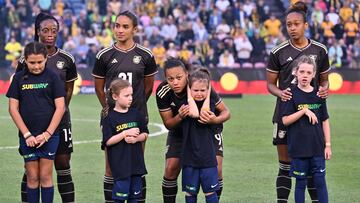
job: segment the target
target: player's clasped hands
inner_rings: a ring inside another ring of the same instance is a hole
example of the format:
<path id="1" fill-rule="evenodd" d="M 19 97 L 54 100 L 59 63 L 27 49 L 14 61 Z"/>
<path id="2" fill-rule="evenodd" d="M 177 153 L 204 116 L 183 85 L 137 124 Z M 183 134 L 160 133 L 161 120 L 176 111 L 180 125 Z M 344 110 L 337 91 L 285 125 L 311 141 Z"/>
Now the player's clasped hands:
<path id="1" fill-rule="evenodd" d="M 178 113 L 181 119 L 183 119 L 189 115 L 189 105 L 183 105 L 179 108 Z"/>
<path id="2" fill-rule="evenodd" d="M 320 98 L 326 99 L 328 96 L 328 88 L 320 86 L 318 92 L 317 91 L 317 96 L 322 97 Z"/>
<path id="3" fill-rule="evenodd" d="M 304 111 L 305 111 L 305 115 L 308 116 L 309 120 L 310 123 L 314 125 L 319 122 L 318 121 L 318 120 L 316 116 L 312 111 L 307 108 L 305 108 Z"/>
<path id="4" fill-rule="evenodd" d="M 291 99 L 292 97 L 291 89 L 289 88 L 287 88 L 281 91 L 281 95 L 280 97 L 282 101 L 286 101 Z"/>

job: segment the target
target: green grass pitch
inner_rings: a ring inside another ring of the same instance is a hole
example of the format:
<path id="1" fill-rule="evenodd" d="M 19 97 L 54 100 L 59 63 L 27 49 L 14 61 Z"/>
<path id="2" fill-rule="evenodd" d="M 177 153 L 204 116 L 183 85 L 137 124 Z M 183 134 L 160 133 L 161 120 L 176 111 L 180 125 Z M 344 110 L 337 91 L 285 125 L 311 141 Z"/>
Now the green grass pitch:
<path id="1" fill-rule="evenodd" d="M 275 178 L 278 168 L 276 148 L 271 144 L 272 138 L 272 127 L 271 120 L 275 98 L 269 95 L 245 95 L 240 99 L 224 99 L 231 111 L 231 120 L 226 123 L 224 129 L 224 190 L 220 202 L 257 202 L 261 203 L 268 202 L 275 202 Z M 360 109 L 359 105 L 360 95 L 331 95 L 328 101 L 332 138 L 333 159 L 327 162 L 327 182 L 330 202 L 359 202 L 360 196 L 360 144 L 359 133 Z M 73 131 L 73 140 L 79 143 L 75 145 L 72 157 L 72 169 L 76 192 L 76 201 L 80 203 L 86 202 L 103 203 L 102 181 L 104 170 L 104 157 L 97 140 L 101 139 L 98 119 L 100 110 L 99 104 L 95 95 L 81 95 L 73 97 L 71 104 Z M 23 171 L 23 161 L 16 149 L 18 141 L 16 128 L 9 116 L 7 109 L 7 98 L 1 94 L 0 108 L 0 203 L 20 202 L 20 183 Z M 147 139 L 145 158 L 148 171 L 147 180 L 147 202 L 162 202 L 161 187 L 164 165 L 164 157 L 166 134 Z M 148 103 L 150 119 L 151 123 L 161 123 L 154 97 L 151 97 Z M 181 178 L 179 181 L 178 202 L 184 202 L 183 194 L 180 190 L 181 186 Z M 149 130 L 153 133 L 161 131 L 159 127 L 151 125 Z M 57 190 L 55 196 L 55 202 L 61 202 Z M 204 202 L 203 194 L 199 194 L 199 202 Z M 293 203 L 293 190 L 290 198 Z"/>

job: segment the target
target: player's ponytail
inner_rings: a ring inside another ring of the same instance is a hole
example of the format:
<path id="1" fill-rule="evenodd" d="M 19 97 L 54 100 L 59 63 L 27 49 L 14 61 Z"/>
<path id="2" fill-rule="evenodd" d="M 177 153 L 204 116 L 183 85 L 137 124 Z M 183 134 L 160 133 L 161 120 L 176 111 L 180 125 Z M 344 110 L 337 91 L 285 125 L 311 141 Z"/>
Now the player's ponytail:
<path id="1" fill-rule="evenodd" d="M 115 101 L 113 98 L 113 94 L 119 94 L 119 92 L 123 89 L 131 86 L 131 85 L 128 81 L 121 79 L 116 79 L 111 82 L 110 86 L 106 92 L 106 102 L 107 106 L 105 112 L 102 112 L 102 117 L 106 117 L 108 113 L 108 109 L 111 109 L 115 107 Z"/>
<path id="2" fill-rule="evenodd" d="M 209 70 L 203 67 L 197 65 L 197 68 L 190 72 L 189 77 L 189 87 L 191 88 L 193 83 L 197 81 L 207 82 L 209 88 L 210 84 L 211 76 Z"/>
<path id="3" fill-rule="evenodd" d="M 58 20 L 53 16 L 42 12 L 40 13 L 36 16 L 35 23 L 35 32 L 34 39 L 35 41 L 39 41 L 39 32 L 41 28 L 41 23 L 46 20 L 50 19 L 55 21 L 57 25 L 57 30 L 59 30 L 59 24 Z"/>
<path id="4" fill-rule="evenodd" d="M 294 13 L 293 12 L 301 14 L 303 17 L 304 22 L 307 22 L 307 13 L 308 7 L 307 9 L 306 3 L 302 2 L 303 1 L 299 1 L 289 7 L 286 12 L 286 18 L 290 13 Z"/>

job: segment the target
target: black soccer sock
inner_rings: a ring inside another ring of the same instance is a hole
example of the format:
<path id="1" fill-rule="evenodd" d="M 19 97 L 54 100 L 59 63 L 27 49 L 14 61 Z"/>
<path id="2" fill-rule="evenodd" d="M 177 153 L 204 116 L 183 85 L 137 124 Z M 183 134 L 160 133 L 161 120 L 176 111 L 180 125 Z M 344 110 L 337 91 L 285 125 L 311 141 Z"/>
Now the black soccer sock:
<path id="1" fill-rule="evenodd" d="M 289 175 L 290 167 L 290 163 L 279 161 L 279 170 L 276 182 L 277 196 L 277 202 L 279 203 L 283 203 L 288 201 L 288 199 L 291 189 L 291 178 Z"/>
<path id="2" fill-rule="evenodd" d="M 178 179 L 168 179 L 164 177 L 163 178 L 162 184 L 163 202 L 166 203 L 175 203 L 176 201 L 176 197 L 178 189 L 177 180 Z"/>
<path id="3" fill-rule="evenodd" d="M 114 181 L 113 177 L 109 176 L 106 176 L 105 174 L 103 182 L 105 184 L 103 185 L 104 193 L 105 203 L 110 203 L 114 202 L 112 198 L 112 191 L 114 183 Z"/>
<path id="4" fill-rule="evenodd" d="M 218 180 L 219 184 L 219 188 L 216 192 L 218 200 L 220 200 L 220 197 L 222 193 L 223 187 L 223 179 L 220 179 Z"/>
<path id="5" fill-rule="evenodd" d="M 39 202 L 40 198 L 40 189 L 38 188 L 34 188 L 36 189 L 28 188 L 27 186 L 27 197 L 29 202 Z"/>
<path id="6" fill-rule="evenodd" d="M 196 195 L 186 196 L 185 197 L 185 202 L 188 203 L 196 203 L 197 201 L 197 193 Z"/>
<path id="7" fill-rule="evenodd" d="M 145 203 L 146 197 L 146 182 L 145 175 L 141 177 L 142 181 L 142 186 L 141 197 L 136 201 L 139 203 Z"/>
<path id="8" fill-rule="evenodd" d="M 216 193 L 213 193 L 210 195 L 205 196 L 206 202 L 207 203 L 218 203 L 218 198 Z"/>
<path id="9" fill-rule="evenodd" d="M 28 202 L 27 193 L 27 178 L 26 171 L 23 175 L 22 181 L 21 184 L 21 199 L 22 203 L 26 203 Z"/>
<path id="10" fill-rule="evenodd" d="M 315 186 L 313 177 L 311 176 L 312 177 L 308 177 L 307 180 L 307 189 L 311 199 L 313 203 L 315 203 L 319 202 L 317 194 L 317 191 Z"/>
<path id="11" fill-rule="evenodd" d="M 56 170 L 57 174 L 57 179 L 58 189 L 63 203 L 70 202 L 75 202 L 75 197 L 74 184 L 72 180 L 71 171 L 71 170 L 69 167 L 68 169 L 58 170 Z"/>

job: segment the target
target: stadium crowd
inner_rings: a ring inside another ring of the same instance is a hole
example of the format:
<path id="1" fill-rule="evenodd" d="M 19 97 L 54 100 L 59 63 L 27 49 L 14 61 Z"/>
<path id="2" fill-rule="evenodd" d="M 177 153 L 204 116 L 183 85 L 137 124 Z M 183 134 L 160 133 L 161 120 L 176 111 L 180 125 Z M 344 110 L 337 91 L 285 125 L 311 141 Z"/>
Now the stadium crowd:
<path id="1" fill-rule="evenodd" d="M 24 45 L 33 40 L 34 32 L 34 18 L 41 11 L 48 11 L 56 17 L 62 25 L 57 41 L 57 46 L 69 52 L 75 57 L 79 68 L 94 67 L 96 53 L 101 49 L 110 46 L 113 42 L 111 27 L 117 14 L 124 10 L 132 10 L 139 16 L 139 23 L 136 41 L 152 50 L 158 65 L 162 67 L 166 58 L 170 56 L 179 56 L 193 63 L 198 63 L 211 68 L 220 67 L 237 68 L 265 68 L 267 56 L 273 47 L 286 39 L 282 13 L 289 4 L 297 0 L 275 0 L 269 1 L 239 0 L 235 1 L 229 0 L 182 0 L 136 0 L 132 1 L 104 0 L 59 0 L 55 1 L 47 0 L 0 0 L 1 32 L 0 36 L 5 52 L 5 67 L 14 67 Z M 306 35 L 311 38 L 323 43 L 328 47 L 330 61 L 333 66 L 338 67 L 360 68 L 360 36 L 359 32 L 360 12 L 360 0 L 319 0 L 315 1 L 305 0 L 310 8 L 309 25 Z M 81 7 L 75 7 L 76 3 L 80 3 Z"/>

